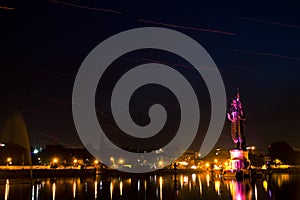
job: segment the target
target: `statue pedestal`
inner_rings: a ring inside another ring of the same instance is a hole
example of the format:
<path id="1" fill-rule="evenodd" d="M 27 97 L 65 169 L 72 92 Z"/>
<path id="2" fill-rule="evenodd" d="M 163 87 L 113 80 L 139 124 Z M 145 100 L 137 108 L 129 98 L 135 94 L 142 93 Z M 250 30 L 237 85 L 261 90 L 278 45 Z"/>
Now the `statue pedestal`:
<path id="1" fill-rule="evenodd" d="M 248 157 L 248 151 L 236 149 L 232 149 L 231 151 L 230 149 L 230 163 L 227 169 L 225 170 L 224 175 L 224 176 L 231 177 L 242 178 L 248 176 L 249 178 L 250 174 L 250 169 L 249 171 L 250 165 L 250 161 Z"/>
<path id="2" fill-rule="evenodd" d="M 241 150 L 237 149 L 232 149 L 234 150 L 230 150 L 230 169 L 235 170 L 245 169 L 248 168 L 250 163 L 248 157 L 248 151 Z"/>

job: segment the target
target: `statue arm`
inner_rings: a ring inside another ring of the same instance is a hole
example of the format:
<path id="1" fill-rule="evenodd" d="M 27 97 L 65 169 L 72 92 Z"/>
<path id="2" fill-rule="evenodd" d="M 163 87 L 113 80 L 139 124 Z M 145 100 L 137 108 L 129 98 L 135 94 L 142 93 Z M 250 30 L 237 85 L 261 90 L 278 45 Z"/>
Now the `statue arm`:
<path id="1" fill-rule="evenodd" d="M 242 110 L 240 111 L 240 115 L 238 116 L 240 120 L 245 121 L 246 119 L 246 117 L 244 117 L 244 114 Z"/>
<path id="2" fill-rule="evenodd" d="M 233 119 L 232 121 L 230 113 L 227 113 L 227 117 L 232 123 Z"/>

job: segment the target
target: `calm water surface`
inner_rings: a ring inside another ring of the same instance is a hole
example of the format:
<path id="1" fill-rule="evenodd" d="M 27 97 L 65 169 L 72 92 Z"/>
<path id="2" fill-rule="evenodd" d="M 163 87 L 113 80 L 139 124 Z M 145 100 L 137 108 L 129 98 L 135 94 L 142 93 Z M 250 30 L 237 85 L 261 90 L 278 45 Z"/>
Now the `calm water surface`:
<path id="1" fill-rule="evenodd" d="M 65 200 L 72 199 L 157 199 L 186 199 L 190 200 L 195 199 L 235 199 L 239 200 L 248 199 L 300 199 L 300 174 L 290 174 L 286 173 L 274 174 L 270 177 L 263 177 L 259 179 L 247 179 L 243 181 L 239 181 L 227 179 L 221 179 L 217 176 L 211 173 L 200 173 L 196 174 L 173 174 L 161 176 L 159 175 L 146 176 L 122 177 L 99 176 L 87 178 L 49 178 L 35 179 L 32 186 L 29 179 L 0 179 L 0 199 L 43 199 L 61 199 Z"/>

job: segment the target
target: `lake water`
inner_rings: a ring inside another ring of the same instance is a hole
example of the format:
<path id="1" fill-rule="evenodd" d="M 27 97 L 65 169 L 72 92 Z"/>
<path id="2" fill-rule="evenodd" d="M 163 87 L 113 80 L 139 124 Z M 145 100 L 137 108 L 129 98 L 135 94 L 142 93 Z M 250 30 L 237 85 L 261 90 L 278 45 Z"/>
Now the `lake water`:
<path id="1" fill-rule="evenodd" d="M 300 199 L 300 173 L 296 174 L 280 173 L 274 174 L 270 177 L 264 177 L 257 179 L 247 179 L 242 181 L 238 181 L 231 179 L 220 179 L 218 176 L 211 173 L 202 172 L 195 174 L 177 174 L 176 177 L 172 174 L 161 176 L 160 175 L 124 177 L 113 177 L 100 175 L 95 177 L 79 178 L 47 178 L 35 179 L 33 186 L 29 179 L 0 179 L 0 199 L 54 199 L 61 199 L 65 200 L 74 199 L 82 199 L 86 200 L 91 199 L 157 199 L 186 199 L 190 200 L 197 199 L 235 199 L 239 200 L 248 199 Z"/>

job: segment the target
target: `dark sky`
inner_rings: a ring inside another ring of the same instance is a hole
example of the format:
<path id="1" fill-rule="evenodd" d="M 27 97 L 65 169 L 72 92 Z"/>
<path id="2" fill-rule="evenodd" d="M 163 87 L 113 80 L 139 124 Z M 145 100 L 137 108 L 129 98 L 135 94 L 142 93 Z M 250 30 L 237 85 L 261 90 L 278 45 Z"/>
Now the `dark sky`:
<path id="1" fill-rule="evenodd" d="M 85 1 L 73 0 L 40 0 L 23 2 L 11 1 L 0 1 L 0 39 L 1 43 L 0 76 L 0 111 L 1 125 L 5 126 L 6 121 L 17 111 L 22 113 L 28 130 L 32 146 L 44 146 L 48 144 L 61 144 L 67 147 L 82 147 L 82 143 L 77 135 L 72 116 L 72 89 L 76 74 L 83 60 L 94 47 L 107 38 L 128 29 L 151 26 L 170 28 L 181 32 L 193 38 L 203 46 L 215 61 L 223 78 L 227 94 L 227 103 L 235 96 L 236 88 L 240 89 L 247 117 L 246 137 L 248 145 L 255 145 L 263 149 L 273 142 L 284 140 L 294 147 L 300 149 L 300 93 L 300 23 L 300 4 L 293 1 L 243 1 L 239 4 L 228 1 L 205 3 L 198 1 L 194 3 L 179 1 L 126 1 L 117 2 L 94 0 Z M 205 85 L 185 61 L 165 52 L 146 51 L 132 53 L 122 56 L 114 65 L 108 77 L 123 72 L 126 67 L 146 63 L 150 60 L 169 64 L 191 79 L 198 93 L 205 93 Z M 154 102 L 160 95 L 153 87 L 142 91 L 135 106 L 137 119 L 144 109 L 141 102 Z M 230 136 L 229 120 L 226 120 L 218 145 L 229 148 L 233 145 Z M 97 95 L 97 109 L 101 115 L 106 116 L 107 105 L 100 94 L 106 94 L 105 89 Z M 204 107 L 204 128 L 199 128 L 199 134 L 193 147 L 199 146 L 209 115 L 208 106 Z M 115 130 L 109 119 L 104 124 L 111 131 Z M 171 107 L 177 105 L 175 101 L 163 102 Z M 172 99 L 171 93 L 164 101 Z"/>

